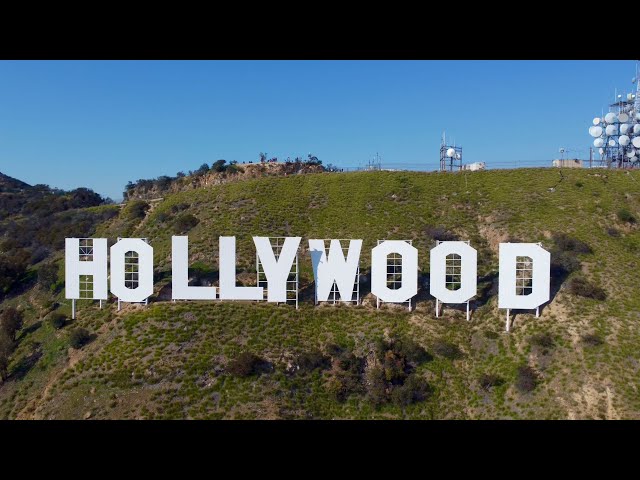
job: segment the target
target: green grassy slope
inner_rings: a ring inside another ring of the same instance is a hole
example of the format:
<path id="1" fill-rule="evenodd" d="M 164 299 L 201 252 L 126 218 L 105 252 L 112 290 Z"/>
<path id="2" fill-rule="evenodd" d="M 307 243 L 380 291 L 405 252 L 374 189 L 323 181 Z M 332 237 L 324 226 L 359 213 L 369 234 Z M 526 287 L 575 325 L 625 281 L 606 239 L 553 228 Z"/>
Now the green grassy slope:
<path id="1" fill-rule="evenodd" d="M 153 245 L 157 274 L 156 292 L 170 281 L 170 241 L 175 217 L 188 212 L 200 221 L 189 231 L 191 260 L 216 271 L 218 235 L 237 236 L 240 278 L 250 281 L 256 258 L 250 235 L 302 236 L 301 279 L 304 300 L 299 311 L 290 306 L 233 302 L 152 302 L 148 307 L 130 306 L 117 313 L 112 302 L 102 310 L 88 302 L 80 302 L 77 325 L 87 327 L 96 338 L 80 350 L 68 349 L 69 326 L 55 331 L 45 320 L 48 300 L 34 290 L 8 301 L 28 309 L 28 320 L 12 363 L 12 376 L 0 389 L 0 415 L 4 418 L 584 418 L 640 418 L 640 286 L 640 230 L 636 224 L 621 221 L 616 214 L 623 207 L 640 219 L 640 172 L 593 170 L 524 169 L 453 174 L 378 172 L 302 175 L 251 180 L 173 194 L 154 205 L 141 220 L 127 210 L 100 226 L 95 236 L 147 236 Z M 442 318 L 433 317 L 433 299 L 422 290 L 413 313 L 390 305 L 376 312 L 367 296 L 364 306 L 313 306 L 310 300 L 311 264 L 306 247 L 308 238 L 364 238 L 361 270 L 366 274 L 370 264 L 370 250 L 378 239 L 411 239 L 418 249 L 421 275 L 429 274 L 428 252 L 434 242 L 425 232 L 437 225 L 469 241 L 479 252 L 479 276 L 489 278 L 497 272 L 497 244 L 510 238 L 554 247 L 552 235 L 562 232 L 591 246 L 592 252 L 578 255 L 582 271 L 571 274 L 537 320 L 529 311 L 516 314 L 512 333 L 504 333 L 504 312 L 496 310 L 497 298 L 490 290 L 475 306 L 472 322 L 466 322 L 462 311 L 447 307 Z M 336 399 L 332 387 L 334 369 L 291 374 L 288 369 L 299 354 L 337 344 L 371 361 L 376 339 L 397 335 L 413 338 L 434 357 L 415 366 L 415 374 L 429 383 L 432 393 L 427 399 L 404 406 L 393 402 L 376 407 L 363 392 Z M 272 371 L 244 378 L 229 374 L 228 363 L 245 350 L 259 355 L 272 364 Z M 604 301 L 572 295 L 565 286 L 577 274 L 606 290 Z M 530 393 L 517 388 L 519 366 L 530 365 L 537 372 L 538 384 Z M 486 390 L 479 385 L 483 374 L 497 375 L 503 382 Z M 442 352 L 443 342 L 461 350 L 457 358 Z M 582 338 L 591 333 L 604 342 L 595 346 Z M 60 311 L 68 311 L 69 305 L 59 294 Z M 546 332 L 551 342 L 536 341 Z"/>

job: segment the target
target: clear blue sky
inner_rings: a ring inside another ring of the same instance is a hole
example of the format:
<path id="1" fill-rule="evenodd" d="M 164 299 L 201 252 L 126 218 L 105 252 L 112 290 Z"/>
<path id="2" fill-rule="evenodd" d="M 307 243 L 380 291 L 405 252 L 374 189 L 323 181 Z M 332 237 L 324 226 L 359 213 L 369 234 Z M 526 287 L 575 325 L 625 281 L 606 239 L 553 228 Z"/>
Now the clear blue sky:
<path id="1" fill-rule="evenodd" d="M 118 200 L 127 181 L 175 174 L 221 158 L 242 161 L 256 160 L 260 151 L 282 158 L 313 153 L 325 162 L 345 167 L 359 166 L 379 152 L 386 168 L 398 164 L 424 164 L 426 169 L 437 169 L 441 131 L 461 145 L 465 162 L 484 161 L 490 166 L 539 163 L 557 157 L 559 147 L 578 150 L 585 158 L 592 141 L 587 132 L 593 118 L 612 100 L 614 88 L 630 91 L 636 63 L 630 61 L 151 61 L 0 61 L 0 171 L 30 183 L 43 183 L 67 189 L 85 186 Z"/>

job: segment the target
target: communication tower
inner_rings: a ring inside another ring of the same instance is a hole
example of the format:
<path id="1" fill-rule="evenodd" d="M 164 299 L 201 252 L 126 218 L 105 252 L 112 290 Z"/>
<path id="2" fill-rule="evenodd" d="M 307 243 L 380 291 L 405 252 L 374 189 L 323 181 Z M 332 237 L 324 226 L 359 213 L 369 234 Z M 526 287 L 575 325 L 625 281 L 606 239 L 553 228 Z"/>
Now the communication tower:
<path id="1" fill-rule="evenodd" d="M 455 146 L 455 141 L 453 145 L 447 145 L 445 132 L 443 132 L 440 150 L 440 171 L 462 171 L 462 147 Z"/>
<path id="2" fill-rule="evenodd" d="M 614 102 L 609 105 L 609 111 L 601 117 L 595 117 L 589 130 L 589 134 L 594 138 L 593 144 L 598 150 L 602 164 L 610 168 L 640 168 L 640 83 L 638 77 L 638 67 L 636 63 L 636 75 L 632 80 L 632 84 L 635 84 L 635 93 L 618 94 L 616 90 L 614 97 Z"/>

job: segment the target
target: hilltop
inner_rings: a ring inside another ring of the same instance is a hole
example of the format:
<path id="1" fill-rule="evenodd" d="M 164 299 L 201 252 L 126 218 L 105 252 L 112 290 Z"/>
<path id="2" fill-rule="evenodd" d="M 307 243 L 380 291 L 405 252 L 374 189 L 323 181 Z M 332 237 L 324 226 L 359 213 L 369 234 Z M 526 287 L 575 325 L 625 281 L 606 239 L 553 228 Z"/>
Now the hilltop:
<path id="1" fill-rule="evenodd" d="M 8 368 L 9 377 L 0 387 L 0 417 L 9 418 L 640 418 L 640 283 L 638 279 L 640 259 L 640 171 L 521 169 L 452 174 L 409 172 L 316 173 L 312 175 L 262 176 L 223 183 L 210 182 L 162 191 L 161 199 L 148 203 L 140 190 L 121 208 L 104 204 L 63 212 L 71 218 L 89 216 L 84 233 L 107 237 L 148 237 L 154 248 L 156 290 L 148 306 L 127 305 L 117 313 L 113 298 L 102 310 L 94 302 L 80 301 L 77 321 L 69 321 L 70 306 L 62 291 L 62 250 L 56 244 L 47 259 L 28 268 L 25 276 L 38 277 L 43 265 L 55 265 L 56 280 L 42 288 L 39 281 L 8 292 L 0 308 L 19 307 L 26 317 Z M 192 284 L 217 283 L 217 236 L 237 235 L 239 283 L 255 282 L 255 256 L 250 235 L 301 235 L 301 307 L 237 302 L 167 302 L 170 279 L 170 235 L 189 234 Z M 309 238 L 364 238 L 361 271 L 366 280 L 370 266 L 370 251 L 378 239 L 411 239 L 420 252 L 420 291 L 413 312 L 390 304 L 377 311 L 367 281 L 363 281 L 363 306 L 312 306 L 312 268 L 307 250 Z M 552 298 L 537 320 L 532 312 L 517 312 L 511 333 L 504 333 L 504 312 L 497 309 L 497 248 L 500 241 L 541 242 L 552 254 Z M 428 294 L 429 251 L 436 239 L 468 239 L 479 254 L 479 291 L 469 323 L 462 310 L 447 306 L 442 317 L 435 319 L 433 299 Z M 72 331 L 84 327 L 89 335 L 72 348 Z M 53 322 L 59 314 L 68 317 L 62 322 Z"/>
<path id="2" fill-rule="evenodd" d="M 21 191 L 32 187 L 26 183 L 6 175 L 0 172 L 0 193 Z"/>

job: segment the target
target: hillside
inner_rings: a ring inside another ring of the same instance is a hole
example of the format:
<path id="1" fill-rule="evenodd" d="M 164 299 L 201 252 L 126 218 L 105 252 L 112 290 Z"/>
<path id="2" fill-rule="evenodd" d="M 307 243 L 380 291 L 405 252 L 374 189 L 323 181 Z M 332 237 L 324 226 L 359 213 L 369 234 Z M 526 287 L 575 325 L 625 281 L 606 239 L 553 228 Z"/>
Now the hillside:
<path id="1" fill-rule="evenodd" d="M 117 313 L 113 299 L 101 310 L 93 302 L 79 301 L 78 319 L 54 329 L 52 316 L 71 313 L 60 284 L 44 289 L 32 284 L 6 297 L 0 307 L 18 306 L 26 317 L 0 393 L 0 418 L 353 418 L 487 419 L 493 418 L 640 418 L 640 226 L 640 171 L 523 169 L 453 174 L 406 172 L 325 173 L 256 178 L 164 192 L 159 201 L 130 200 L 124 207 L 98 206 L 73 210 L 96 220 L 85 229 L 114 240 L 122 236 L 148 237 L 154 247 L 156 292 L 148 306 L 127 305 Z M 218 235 L 237 235 L 239 280 L 244 283 L 255 281 L 255 255 L 250 236 L 301 235 L 301 307 L 238 302 L 166 302 L 170 280 L 170 237 L 178 233 L 188 233 L 194 282 L 216 282 Z M 307 249 L 309 238 L 364 238 L 361 272 L 367 277 L 371 250 L 378 239 L 411 239 L 419 251 L 420 289 L 414 312 L 390 304 L 377 311 L 366 281 L 363 285 L 363 306 L 313 306 L 311 263 Z M 511 333 L 504 332 L 504 312 L 497 309 L 497 248 L 501 240 L 540 242 L 552 252 L 553 296 L 537 320 L 531 312 L 517 312 Z M 447 305 L 441 318 L 435 318 L 433 300 L 424 289 L 429 269 L 428 252 L 436 239 L 467 239 L 479 253 L 479 293 L 470 323 L 462 311 Z M 71 332 L 82 326 L 92 335 L 80 349 L 70 347 Z M 62 266 L 63 253 L 56 243 L 47 262 Z M 62 267 L 57 269 L 58 283 L 63 277 Z M 36 276 L 39 263 L 28 269 Z"/>
<path id="2" fill-rule="evenodd" d="M 31 187 L 26 183 L 6 175 L 0 172 L 0 193 L 9 192 L 20 191 Z"/>

